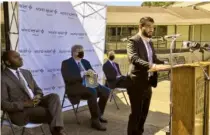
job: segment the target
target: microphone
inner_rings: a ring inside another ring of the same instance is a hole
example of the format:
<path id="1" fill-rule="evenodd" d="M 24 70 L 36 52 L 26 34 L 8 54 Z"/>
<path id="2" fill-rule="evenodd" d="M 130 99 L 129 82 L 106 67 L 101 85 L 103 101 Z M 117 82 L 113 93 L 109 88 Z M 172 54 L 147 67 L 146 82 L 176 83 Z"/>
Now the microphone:
<path id="1" fill-rule="evenodd" d="M 210 52 L 210 44 L 205 43 L 203 46 L 203 47 L 205 50 Z"/>
<path id="2" fill-rule="evenodd" d="M 186 41 L 184 41 L 182 47 L 184 48 L 188 48 L 193 51 L 197 50 L 201 48 L 201 44 L 196 42 Z"/>
<path id="3" fill-rule="evenodd" d="M 165 39 L 170 38 L 176 38 L 182 35 L 180 34 L 174 34 L 172 35 L 168 35 L 164 36 Z"/>

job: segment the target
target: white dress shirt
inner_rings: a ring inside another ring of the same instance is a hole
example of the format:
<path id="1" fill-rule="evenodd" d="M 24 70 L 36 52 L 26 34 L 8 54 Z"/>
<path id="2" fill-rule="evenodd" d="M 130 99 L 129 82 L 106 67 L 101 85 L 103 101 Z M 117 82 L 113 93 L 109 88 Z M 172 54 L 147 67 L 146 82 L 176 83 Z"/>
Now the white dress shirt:
<path id="1" fill-rule="evenodd" d="M 147 39 L 143 37 L 141 37 L 145 46 L 147 53 L 148 61 L 149 59 L 149 52 L 148 43 L 152 40 L 148 38 L 149 39 Z M 153 72 L 149 72 L 148 77 L 149 75 L 149 77 L 153 75 Z M 150 61 L 149 64 L 152 65 L 153 65 L 153 58 L 151 63 Z"/>
<path id="2" fill-rule="evenodd" d="M 34 94 L 32 90 L 30 89 L 28 84 L 24 77 L 20 71 L 21 70 L 17 69 L 18 70 L 20 75 L 23 79 L 26 87 L 28 91 L 28 93 L 31 95 L 29 95 L 32 100 L 34 98 Z M 9 69 L 17 78 L 19 80 L 17 73 L 16 74 L 17 71 L 13 69 L 9 68 Z"/>
<path id="3" fill-rule="evenodd" d="M 78 63 L 80 63 L 80 64 L 83 69 L 84 70 L 80 72 L 82 79 L 86 71 L 81 61 L 82 60 L 76 60 L 74 59 L 77 64 L 77 66 L 79 66 Z"/>

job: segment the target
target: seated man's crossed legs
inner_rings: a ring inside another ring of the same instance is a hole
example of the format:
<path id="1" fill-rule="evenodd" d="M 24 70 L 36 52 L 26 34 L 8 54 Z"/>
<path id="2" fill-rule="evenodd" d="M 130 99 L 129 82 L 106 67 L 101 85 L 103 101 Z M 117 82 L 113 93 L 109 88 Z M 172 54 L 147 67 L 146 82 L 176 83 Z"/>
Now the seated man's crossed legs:
<path id="1" fill-rule="evenodd" d="M 91 127 L 97 129 L 97 130 L 106 131 L 106 127 L 105 127 L 100 123 L 107 123 L 107 120 L 102 117 L 103 116 L 106 105 L 107 102 L 109 97 L 110 91 L 110 89 L 104 86 L 100 85 L 96 88 L 89 88 L 82 85 L 78 85 L 76 86 L 78 90 L 78 91 L 73 94 L 68 94 L 68 91 L 67 93 L 69 97 L 69 98 L 73 96 L 77 96 L 81 97 L 81 99 L 87 100 L 89 109 L 90 110 L 91 118 Z M 99 100 L 97 103 L 97 98 L 99 98 Z"/>
<path id="2" fill-rule="evenodd" d="M 51 130 L 52 135 L 63 135 L 65 134 L 63 129 L 64 125 L 62 115 L 62 110 L 60 103 L 60 99 L 58 95 L 56 94 L 50 94 L 48 95 L 43 97 L 38 105 L 34 107 L 26 108 L 21 112 L 15 112 L 14 115 L 10 113 L 11 114 L 10 116 L 12 120 L 13 123 L 21 126 L 27 124 L 27 122 L 36 123 L 48 123 L 50 127 L 50 132 Z M 18 117 L 15 116 L 19 115 L 18 116 Z"/>

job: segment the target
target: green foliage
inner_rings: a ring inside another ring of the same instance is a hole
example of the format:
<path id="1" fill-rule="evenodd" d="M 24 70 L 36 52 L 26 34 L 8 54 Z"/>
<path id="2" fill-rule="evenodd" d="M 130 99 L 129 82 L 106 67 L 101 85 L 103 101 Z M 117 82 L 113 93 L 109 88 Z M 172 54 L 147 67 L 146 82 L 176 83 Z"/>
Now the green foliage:
<path id="1" fill-rule="evenodd" d="M 176 2 L 143 2 L 141 6 L 147 6 L 151 7 L 149 6 L 155 7 L 159 7 L 166 6 L 166 7 L 175 3 Z"/>

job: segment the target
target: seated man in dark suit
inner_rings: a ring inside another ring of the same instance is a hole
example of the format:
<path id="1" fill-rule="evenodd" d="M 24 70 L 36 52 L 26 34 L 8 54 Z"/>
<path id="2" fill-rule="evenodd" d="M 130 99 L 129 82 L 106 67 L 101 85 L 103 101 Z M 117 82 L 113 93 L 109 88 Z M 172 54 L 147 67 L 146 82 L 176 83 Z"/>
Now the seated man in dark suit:
<path id="1" fill-rule="evenodd" d="M 91 115 L 91 119 L 92 123 L 91 125 L 93 129 L 94 128 L 98 130 L 105 131 L 106 129 L 105 127 L 101 125 L 101 122 L 106 123 L 107 123 L 107 119 L 106 121 L 102 116 L 104 112 L 107 101 L 109 97 L 110 91 L 110 89 L 99 84 L 99 86 L 95 88 L 91 88 L 87 87 L 83 84 L 85 74 L 90 71 L 94 72 L 94 71 L 89 62 L 85 59 L 83 59 L 84 55 L 83 47 L 80 45 L 74 45 L 71 50 L 72 52 L 72 57 L 68 59 L 63 61 L 62 64 L 61 70 L 63 78 L 65 82 L 66 88 L 66 92 L 68 96 L 70 101 L 71 101 L 71 97 L 78 97 L 79 99 L 83 99 L 88 100 L 88 104 Z M 100 98 L 98 104 L 97 101 L 97 97 L 99 97 Z"/>
<path id="2" fill-rule="evenodd" d="M 103 68 L 104 74 L 105 74 L 108 87 L 112 89 L 119 87 L 120 88 L 125 88 L 129 85 L 129 81 L 126 76 L 124 76 L 122 75 L 120 70 L 119 65 L 118 63 L 114 62 L 115 56 L 115 52 L 113 51 L 109 51 L 108 54 L 108 60 L 104 63 Z"/>
<path id="3" fill-rule="evenodd" d="M 44 97 L 42 91 L 38 86 L 32 76 L 31 72 L 27 70 L 19 68 L 23 65 L 22 59 L 18 53 L 14 51 L 8 51 L 4 52 L 2 57 L 3 61 L 7 68 L 2 72 L 1 79 L 1 102 L 2 110 L 7 112 L 12 122 L 17 125 L 22 126 L 29 122 L 36 123 L 49 123 L 52 135 L 67 135 L 64 131 L 64 126 L 62 117 L 62 113 L 60 101 L 59 96 L 55 94 L 50 94 Z"/>

